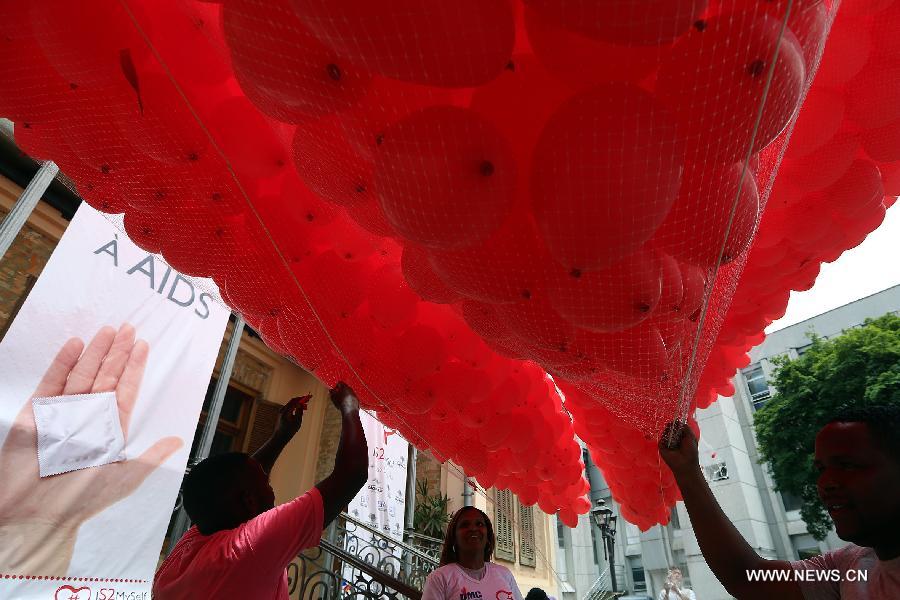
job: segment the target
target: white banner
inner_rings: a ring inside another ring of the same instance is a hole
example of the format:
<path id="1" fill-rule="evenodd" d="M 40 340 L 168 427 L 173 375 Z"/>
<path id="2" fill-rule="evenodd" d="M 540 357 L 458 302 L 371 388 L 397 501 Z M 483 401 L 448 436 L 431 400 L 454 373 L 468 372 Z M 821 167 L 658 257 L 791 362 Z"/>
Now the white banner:
<path id="1" fill-rule="evenodd" d="M 365 486 L 350 503 L 348 509 L 350 515 L 378 530 L 383 534 L 402 541 L 405 509 L 408 442 L 397 432 L 386 427 L 374 417 L 365 412 L 361 412 L 361 420 L 365 432 L 370 454 L 368 480 Z"/>
<path id="2" fill-rule="evenodd" d="M 0 346 L 0 598 L 71 600 L 146 599 L 182 476 L 229 312 L 156 257 L 140 249 L 96 210 L 82 204 Z"/>

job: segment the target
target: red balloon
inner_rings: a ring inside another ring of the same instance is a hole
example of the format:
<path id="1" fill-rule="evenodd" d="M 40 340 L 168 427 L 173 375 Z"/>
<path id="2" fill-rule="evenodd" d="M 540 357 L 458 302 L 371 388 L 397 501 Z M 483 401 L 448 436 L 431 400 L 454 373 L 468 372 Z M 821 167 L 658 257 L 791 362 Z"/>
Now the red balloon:
<path id="1" fill-rule="evenodd" d="M 450 304 L 462 299 L 458 293 L 447 286 L 435 273 L 429 261 L 428 254 L 424 249 L 417 245 L 411 243 L 404 246 L 401 261 L 403 275 L 411 288 L 424 300 L 440 304 Z"/>
<path id="2" fill-rule="evenodd" d="M 513 434 L 512 429 L 512 424 L 505 414 L 498 414 L 493 416 L 485 426 L 480 429 L 479 434 L 479 439 L 487 449 L 499 449 L 503 447 L 509 436 Z M 499 454 L 497 460 L 499 461 Z"/>
<path id="3" fill-rule="evenodd" d="M 48 0 L 39 4 L 29 3 L 31 22 L 31 30 L 37 33 L 36 38 L 48 60 L 66 81 L 82 87 L 88 85 L 104 86 L 125 83 L 121 59 L 126 53 L 134 63 L 142 51 L 146 53 L 146 46 L 124 6 L 114 0 L 99 0 L 91 5 L 91 10 L 84 10 L 80 4 L 59 0 Z"/>
<path id="4" fill-rule="evenodd" d="M 208 134 L 200 124 L 176 86 L 167 76 L 151 71 L 139 73 L 140 88 L 140 102 L 133 102 L 116 113 L 116 124 L 137 152 L 141 152 L 159 162 L 179 166 L 196 165 L 201 159 L 208 158 L 211 152 Z"/>
<path id="5" fill-rule="evenodd" d="M 206 277 L 225 274 L 231 270 L 240 270 L 234 263 L 234 258 L 254 255 L 253 248 L 261 232 L 255 220 L 248 219 L 246 213 L 236 210 L 225 188 L 222 193 L 198 193 L 196 197 L 176 199 L 173 203 L 173 212 L 179 215 L 179 223 L 167 228 L 167 234 L 162 247 L 162 253 L 168 263 L 184 274 Z"/>
<path id="6" fill-rule="evenodd" d="M 300 122 L 306 119 L 345 110 L 352 105 L 364 94 L 370 76 L 324 45 L 312 35 L 290 5 L 289 0 L 277 0 L 267 3 L 263 12 L 255 0 L 228 0 L 223 9 L 224 36 L 230 50 L 235 74 L 251 100 L 266 112 L 288 122 Z"/>
<path id="7" fill-rule="evenodd" d="M 158 215 L 154 214 L 143 213 L 134 210 L 130 210 L 125 214 L 123 224 L 129 239 L 145 251 L 155 254 L 160 252 L 162 244 L 161 238 L 165 235 L 163 231 L 163 227 L 158 221 Z"/>
<path id="8" fill-rule="evenodd" d="M 682 280 L 681 268 L 678 262 L 670 255 L 660 252 L 658 256 L 661 262 L 662 271 L 661 290 L 661 295 L 656 309 L 656 313 L 668 316 L 672 316 L 680 310 L 684 296 L 685 289 Z"/>
<path id="9" fill-rule="evenodd" d="M 116 115 L 121 111 L 126 111 L 138 104 L 138 98 L 134 90 L 122 82 L 108 85 L 88 85 L 76 86 L 65 96 L 68 106 L 66 118 L 66 143 L 83 163 L 92 169 L 98 170 L 109 179 L 121 184 L 131 185 L 136 177 L 160 163 L 146 158 L 146 153 L 135 150 L 122 133 L 116 122 Z"/>
<path id="10" fill-rule="evenodd" d="M 680 133 L 686 140 L 689 161 L 730 163 L 757 152 L 771 143 L 784 129 L 800 102 L 806 75 L 801 47 L 795 36 L 777 20 L 766 15 L 746 12 L 718 16 L 702 22 L 677 43 L 660 68 L 657 84 L 658 97 L 672 110 Z M 777 53 L 773 70 L 771 59 Z"/>
<path id="11" fill-rule="evenodd" d="M 866 212 L 872 209 L 875 205 L 880 204 L 884 195 L 884 191 L 880 173 L 877 166 L 869 160 L 858 160 L 853 163 L 845 174 L 833 185 L 823 192 L 823 203 L 832 208 L 840 214 L 851 218 L 862 212 Z"/>
<path id="12" fill-rule="evenodd" d="M 885 194 L 892 197 L 900 196 L 900 161 L 889 163 L 879 163 L 879 168 L 881 173 Z"/>
<path id="13" fill-rule="evenodd" d="M 854 78 L 867 63 L 872 53 L 872 43 L 869 27 L 859 21 L 849 17 L 840 10 L 830 29 L 824 51 L 820 61 L 820 65 L 815 77 L 815 85 L 836 89 L 840 89 Z"/>
<path id="14" fill-rule="evenodd" d="M 0 114 L 21 125 L 23 122 L 47 124 L 56 121 L 65 109 L 65 98 L 70 85 L 50 64 L 40 47 L 31 27 L 28 3 L 5 2 L 3 6 L 3 21 L 0 25 L 0 70 L 8 82 L 15 81 L 15 85 L 6 85 L 0 88 Z"/>
<path id="15" fill-rule="evenodd" d="M 447 350 L 445 341 L 438 331 L 430 327 L 422 325 L 414 325 L 394 340 L 395 353 L 399 361 L 397 364 L 402 365 L 407 371 L 406 375 L 411 378 L 427 375 L 438 371 L 446 360 Z"/>
<path id="16" fill-rule="evenodd" d="M 291 0 L 297 14 L 323 44 L 358 67 L 379 74 L 406 81 L 443 87 L 467 87 L 481 85 L 493 79 L 503 68 L 512 54 L 514 38 L 513 14 L 510 3 L 504 0 L 458 0 L 451 4 L 424 4 L 416 0 L 393 0 L 389 2 L 371 2 L 364 0 Z"/>
<path id="17" fill-rule="evenodd" d="M 414 320 L 417 312 L 418 298 L 403 278 L 398 264 L 389 264 L 376 271 L 373 275 L 368 297 L 370 315 L 380 326 L 389 329 L 398 327 L 409 323 Z"/>
<path id="18" fill-rule="evenodd" d="M 635 46 L 619 45 L 591 38 L 576 32 L 565 29 L 547 19 L 527 5 L 524 12 L 528 38 L 535 54 L 549 71 L 567 84 L 579 89 L 589 85 L 603 84 L 612 81 L 640 81 L 656 68 L 661 58 L 664 48 L 659 46 Z"/>
<path id="19" fill-rule="evenodd" d="M 84 166 L 62 139 L 63 135 L 56 124 L 45 122 L 31 122 L 26 120 L 16 122 L 14 128 L 14 135 L 15 143 L 22 152 L 37 160 L 53 160 L 59 163 L 61 171 L 64 167 L 63 161 L 69 161 L 78 167 L 78 171 L 85 170 Z M 76 176 L 75 172 L 68 174 L 72 177 Z"/>
<path id="20" fill-rule="evenodd" d="M 862 127 L 870 129 L 884 126 L 900 119 L 900 65 L 881 61 L 870 61 L 848 86 L 847 92 L 848 102 L 848 116 Z"/>
<path id="21" fill-rule="evenodd" d="M 516 337 L 506 324 L 500 319 L 495 306 L 470 300 L 464 300 L 461 306 L 464 319 L 471 329 L 485 340 L 489 342 L 508 341 Z"/>
<path id="22" fill-rule="evenodd" d="M 494 303 L 501 303 L 519 301 L 528 297 L 540 286 L 548 271 L 558 268 L 548 255 L 531 222 L 520 214 L 516 214 L 503 224 L 497 232 L 481 244 L 453 251 L 434 251 L 429 254 L 430 263 L 438 277 L 457 293 L 473 299 Z"/>
<path id="23" fill-rule="evenodd" d="M 367 198 L 363 201 L 346 207 L 347 214 L 362 228 L 376 236 L 381 237 L 397 237 L 397 234 L 386 218 L 379 204 L 375 198 Z"/>
<path id="24" fill-rule="evenodd" d="M 152 44 L 176 80 L 195 97 L 209 90 L 208 86 L 223 82 L 229 77 L 230 71 L 227 60 L 221 51 L 225 47 L 222 35 L 222 6 L 199 3 L 177 4 L 141 2 L 131 6 Z"/>
<path id="25" fill-rule="evenodd" d="M 469 106 L 471 91 L 447 90 L 404 82 L 375 76 L 366 93 L 357 104 L 339 115 L 347 139 L 352 149 L 363 158 L 374 163 L 386 130 L 419 110 L 436 105 Z"/>
<path id="26" fill-rule="evenodd" d="M 351 206 L 374 198 L 372 187 L 372 165 L 352 150 L 346 138 L 343 127 L 337 119 L 327 117 L 305 123 L 297 127 L 293 141 L 293 159 L 298 173 L 309 188 L 325 200 L 343 206 Z"/>
<path id="27" fill-rule="evenodd" d="M 273 177 L 280 173 L 285 173 L 290 163 L 290 156 L 285 145 L 277 136 L 272 126 L 244 96 L 234 96 L 219 103 L 206 123 L 225 159 L 234 169 L 239 177 L 246 176 L 262 178 Z"/>
<path id="28" fill-rule="evenodd" d="M 545 18 L 568 30 L 579 32 L 590 37 L 630 46 L 651 46 L 671 42 L 688 30 L 706 7 L 708 0 L 607 0 L 598 2 L 593 0 L 572 0 L 562 3 L 551 0 L 529 0 L 528 6 Z"/>
<path id="29" fill-rule="evenodd" d="M 805 192 L 820 190 L 834 183 L 844 174 L 859 152 L 860 146 L 860 137 L 858 133 L 850 130 L 843 130 L 818 149 L 801 158 L 793 160 L 785 160 L 780 171 L 779 176 L 790 180 L 798 190 Z"/>
<path id="30" fill-rule="evenodd" d="M 635 378 L 651 380 L 662 378 L 667 366 L 667 360 L 665 344 L 657 328 L 649 324 L 641 324 L 639 326 L 615 333 L 595 333 L 584 330 L 577 331 L 573 343 L 578 350 L 597 359 L 610 369 Z"/>
<path id="31" fill-rule="evenodd" d="M 655 234 L 654 239 L 658 246 L 681 261 L 707 268 L 730 262 L 746 251 L 756 230 L 759 212 L 759 199 L 756 182 L 750 170 L 741 163 L 736 163 L 726 168 L 709 168 L 705 165 L 690 163 L 686 168 L 680 193 L 665 220 Z"/>
<path id="32" fill-rule="evenodd" d="M 380 204 L 389 223 L 405 238 L 431 248 L 449 249 L 466 247 L 485 239 L 501 225 L 510 210 L 516 183 L 516 166 L 508 144 L 493 127 L 472 111 L 454 107 L 432 107 L 420 111 L 386 130 L 376 158 L 375 183 Z"/>
<path id="33" fill-rule="evenodd" d="M 808 94 L 799 112 L 785 156 L 789 160 L 803 157 L 820 148 L 838 133 L 845 116 L 845 103 L 843 94 L 815 87 Z"/>
<path id="34" fill-rule="evenodd" d="M 500 304 L 496 306 L 498 316 L 523 340 L 537 347 L 561 351 L 565 349 L 573 331 L 572 325 L 553 309 L 549 300 L 536 294 L 529 298 L 516 303 L 506 304 Z"/>
<path id="35" fill-rule="evenodd" d="M 298 281 L 308 296 L 313 306 L 326 320 L 351 315 L 363 301 L 369 277 L 366 265 L 342 258 L 333 251 L 328 251 L 307 262 L 301 262 L 294 268 Z M 326 282 L 332 282 L 331 286 Z"/>
<path id="36" fill-rule="evenodd" d="M 633 86 L 622 84 L 595 87 L 567 101 L 547 124 L 536 148 L 531 178 L 532 204 L 538 227 L 551 252 L 567 269 L 597 269 L 610 265 L 634 252 L 648 239 L 663 220 L 677 193 L 681 172 L 681 150 L 668 112 L 659 106 L 649 94 Z"/>
<path id="37" fill-rule="evenodd" d="M 520 166 L 520 176 L 527 176 L 526 166 L 530 163 L 532 152 L 545 123 L 571 93 L 547 72 L 543 66 L 531 54 L 516 54 L 498 77 L 491 82 L 474 90 L 471 101 L 471 108 L 492 123 L 508 140 Z"/>
<path id="38" fill-rule="evenodd" d="M 617 331 L 634 326 L 650 316 L 659 301 L 662 291 L 662 265 L 656 251 L 641 249 L 604 270 L 586 272 L 574 271 L 561 275 L 552 282 L 547 290 L 552 306 L 566 319 L 573 324 L 595 331 Z"/>
<path id="39" fill-rule="evenodd" d="M 900 160 L 900 119 L 877 128 L 864 130 L 860 134 L 861 143 L 867 155 L 874 160 L 880 162 L 891 162 Z"/>

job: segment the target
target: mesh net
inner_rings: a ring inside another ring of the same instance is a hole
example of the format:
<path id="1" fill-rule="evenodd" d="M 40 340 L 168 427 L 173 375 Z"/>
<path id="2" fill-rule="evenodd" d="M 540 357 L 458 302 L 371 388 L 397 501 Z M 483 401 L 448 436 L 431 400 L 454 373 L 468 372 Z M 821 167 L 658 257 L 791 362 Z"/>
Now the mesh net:
<path id="1" fill-rule="evenodd" d="M 900 51 L 895 38 L 900 2 L 851 0 L 843 6 L 821 0 L 567 0 L 461 0 L 450 2 L 331 0 L 227 0 L 223 2 L 123 0 L 3 2 L 0 26 L 0 114 L 14 120 L 16 143 L 33 157 L 56 161 L 87 202 L 106 213 L 124 213 L 124 228 L 132 239 L 188 276 L 213 278 L 225 300 L 274 348 L 330 384 L 343 379 L 356 389 L 364 405 L 418 446 L 459 465 L 485 487 L 506 488 L 571 525 L 590 508 L 576 433 L 589 445 L 627 519 L 643 528 L 666 521 L 678 493 L 668 470 L 660 464 L 655 445 L 667 421 L 691 421 L 693 410 L 734 392 L 730 380 L 768 324 L 784 313 L 790 291 L 810 288 L 821 265 L 859 242 L 883 220 L 887 197 L 900 192 Z"/>

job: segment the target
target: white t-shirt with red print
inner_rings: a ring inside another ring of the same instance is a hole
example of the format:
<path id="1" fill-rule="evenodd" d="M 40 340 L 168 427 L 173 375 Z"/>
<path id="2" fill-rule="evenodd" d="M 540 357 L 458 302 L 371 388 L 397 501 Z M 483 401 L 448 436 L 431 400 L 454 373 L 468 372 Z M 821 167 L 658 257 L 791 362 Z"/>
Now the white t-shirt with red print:
<path id="1" fill-rule="evenodd" d="M 523 600 L 512 573 L 505 567 L 488 561 L 485 565 L 485 575 L 479 580 L 472 577 L 456 563 L 445 565 L 437 569 L 427 577 L 422 596 L 422 600 Z"/>

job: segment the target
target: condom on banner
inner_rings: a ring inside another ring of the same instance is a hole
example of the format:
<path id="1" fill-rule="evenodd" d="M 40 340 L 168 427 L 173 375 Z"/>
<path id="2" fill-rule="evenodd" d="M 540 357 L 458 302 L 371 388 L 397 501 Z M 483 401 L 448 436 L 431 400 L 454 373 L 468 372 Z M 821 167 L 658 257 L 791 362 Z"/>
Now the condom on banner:
<path id="1" fill-rule="evenodd" d="M 38 443 L 37 450 L 40 476 L 45 477 L 76 470 L 99 466 L 125 460 L 125 445 L 115 392 L 42 397 L 32 400 Z"/>

